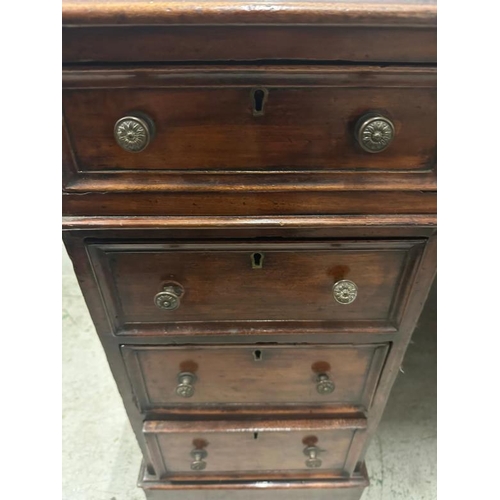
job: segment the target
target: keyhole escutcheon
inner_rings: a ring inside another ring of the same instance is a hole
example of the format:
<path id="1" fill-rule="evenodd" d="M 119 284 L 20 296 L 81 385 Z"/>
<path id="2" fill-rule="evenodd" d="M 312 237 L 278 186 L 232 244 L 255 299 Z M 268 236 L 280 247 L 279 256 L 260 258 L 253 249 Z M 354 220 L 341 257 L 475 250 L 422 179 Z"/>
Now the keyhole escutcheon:
<path id="1" fill-rule="evenodd" d="M 262 269 L 263 265 L 264 256 L 261 252 L 256 252 L 251 254 L 251 257 L 252 269 Z"/>
<path id="2" fill-rule="evenodd" d="M 264 107 L 268 97 L 268 90 L 265 88 L 255 88 L 251 90 L 252 102 L 252 110 L 254 116 L 262 116 L 264 113 Z"/>

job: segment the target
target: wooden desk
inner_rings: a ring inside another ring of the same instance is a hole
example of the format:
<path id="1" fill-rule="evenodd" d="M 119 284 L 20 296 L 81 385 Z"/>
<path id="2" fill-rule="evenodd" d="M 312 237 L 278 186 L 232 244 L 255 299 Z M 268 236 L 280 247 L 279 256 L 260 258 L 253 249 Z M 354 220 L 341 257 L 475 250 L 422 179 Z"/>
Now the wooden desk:
<path id="1" fill-rule="evenodd" d="M 172 2 L 64 0 L 63 5 L 63 238 L 145 460 L 139 481 L 149 500 L 169 499 L 174 491 L 182 499 L 312 499 L 358 500 L 368 481 L 363 457 L 378 424 L 435 273 L 436 219 L 436 8 L 431 2 L 293 2 Z"/>

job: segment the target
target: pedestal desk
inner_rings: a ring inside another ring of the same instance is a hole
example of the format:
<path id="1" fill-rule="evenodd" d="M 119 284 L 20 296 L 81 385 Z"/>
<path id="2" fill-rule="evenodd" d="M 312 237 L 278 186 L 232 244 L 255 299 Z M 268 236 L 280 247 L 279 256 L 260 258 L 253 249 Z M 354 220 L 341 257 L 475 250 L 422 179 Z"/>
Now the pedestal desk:
<path id="1" fill-rule="evenodd" d="M 322 2 L 305 1 L 247 2 L 233 1 L 63 0 L 63 239 L 144 458 L 139 481 L 148 499 L 358 500 L 369 481 L 363 458 L 379 422 L 436 270 L 436 8 L 432 2 L 415 0 Z"/>

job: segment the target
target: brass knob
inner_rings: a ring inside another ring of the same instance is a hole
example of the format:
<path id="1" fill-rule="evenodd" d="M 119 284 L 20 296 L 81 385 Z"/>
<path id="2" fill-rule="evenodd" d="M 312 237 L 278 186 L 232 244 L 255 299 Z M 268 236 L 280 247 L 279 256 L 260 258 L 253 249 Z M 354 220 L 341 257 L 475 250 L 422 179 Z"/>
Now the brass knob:
<path id="1" fill-rule="evenodd" d="M 191 469 L 196 471 L 203 470 L 206 468 L 207 464 L 203 459 L 207 457 L 208 454 L 206 450 L 202 449 L 193 449 L 190 454 L 193 459 L 193 461 L 191 464 Z"/>
<path id="2" fill-rule="evenodd" d="M 344 305 L 352 303 L 356 299 L 358 291 L 357 287 L 355 283 L 349 280 L 340 280 L 333 285 L 333 295 L 335 300 L 339 303 Z"/>
<path id="3" fill-rule="evenodd" d="M 173 310 L 177 309 L 180 305 L 180 300 L 183 295 L 184 291 L 180 285 L 176 284 L 168 284 L 163 287 L 163 291 L 156 294 L 154 298 L 154 302 L 157 307 L 161 309 L 168 310 Z"/>
<path id="4" fill-rule="evenodd" d="M 192 397 L 195 391 L 194 384 L 196 381 L 196 375 L 192 373 L 188 372 L 180 372 L 177 377 L 179 385 L 176 388 L 176 395 L 186 398 Z"/>
<path id="5" fill-rule="evenodd" d="M 331 381 L 328 375 L 324 373 L 318 374 L 316 388 L 318 393 L 321 394 L 329 394 L 333 392 L 335 388 L 335 384 Z"/>
<path id="6" fill-rule="evenodd" d="M 154 122 L 146 114 L 136 112 L 121 118 L 115 123 L 114 132 L 115 139 L 119 146 L 129 152 L 137 153 L 142 151 L 147 147 L 154 136 L 155 130 Z"/>
<path id="7" fill-rule="evenodd" d="M 307 446 L 303 451 L 304 455 L 308 457 L 305 462 L 306 466 L 309 468 L 319 468 L 322 464 L 322 460 L 318 458 L 319 452 L 324 451 L 315 446 Z"/>
<path id="8" fill-rule="evenodd" d="M 387 118 L 383 116 L 375 114 L 366 114 L 359 119 L 355 128 L 355 135 L 356 139 L 363 150 L 370 153 L 377 153 L 383 151 L 389 146 L 393 139 L 395 134 L 395 129 L 393 123 Z"/>

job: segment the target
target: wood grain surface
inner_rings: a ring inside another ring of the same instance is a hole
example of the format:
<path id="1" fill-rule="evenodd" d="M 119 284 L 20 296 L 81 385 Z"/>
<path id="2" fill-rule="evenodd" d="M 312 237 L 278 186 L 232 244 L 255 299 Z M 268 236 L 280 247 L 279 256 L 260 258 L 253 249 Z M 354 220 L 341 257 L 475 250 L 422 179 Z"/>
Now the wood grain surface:
<path id="1" fill-rule="evenodd" d="M 63 104 L 65 119 L 64 141 L 67 152 L 63 160 L 67 191 L 188 190 L 223 190 L 268 189 L 276 190 L 321 189 L 435 189 L 436 109 L 435 71 L 431 69 L 362 67 L 332 68 L 313 66 L 301 68 L 285 67 L 234 68 L 221 66 L 210 68 L 165 68 L 69 70 L 64 72 Z M 147 113 L 155 123 L 156 133 L 150 145 L 139 154 L 125 151 L 115 143 L 113 128 L 116 120 L 135 111 Z M 395 139 L 387 150 L 374 155 L 363 151 L 355 139 L 356 121 L 370 111 L 392 119 L 396 130 Z M 261 115 L 255 117 L 253 91 L 263 87 L 268 94 Z"/>
<path id="2" fill-rule="evenodd" d="M 345 0 L 339 3 L 318 0 L 236 1 L 63 0 L 63 222 L 65 243 L 144 458 L 140 481 L 148 500 L 166 500 L 175 494 L 182 500 L 359 500 L 368 481 L 363 457 L 377 427 L 436 270 L 436 0 Z M 114 122 L 135 110 L 149 114 L 156 125 L 156 137 L 141 154 L 125 153 L 113 140 Z M 369 111 L 388 117 L 395 124 L 395 141 L 381 154 L 366 154 L 353 138 L 357 120 Z M 152 299 L 172 280 L 184 288 L 180 307 L 172 312 L 156 308 Z M 350 279 L 358 285 L 358 298 L 349 306 L 335 303 L 331 286 L 339 279 Z M 191 371 L 197 376 L 192 400 L 175 396 L 178 372 Z M 304 447 L 314 444 L 320 447 L 321 468 L 306 468 Z M 331 394 L 319 396 L 315 386 L 319 372 L 327 373 L 336 386 Z M 196 447 L 207 451 L 207 469 L 193 472 L 191 451 Z M 254 91 L 260 89 L 267 98 L 258 110 Z M 252 254 L 259 254 L 263 266 L 252 265 Z"/>
<path id="3" fill-rule="evenodd" d="M 436 23 L 436 0 L 345 0 L 341 2 L 332 2 L 317 0 L 278 0 L 271 3 L 260 0 L 229 1 L 225 0 L 182 1 L 116 0 L 63 0 L 63 25 L 110 24 L 171 24 L 240 23 L 295 22 L 307 21 L 312 24 L 348 23 L 357 24 L 370 24 L 377 22 L 381 24 L 432 25 Z"/>
<path id="4" fill-rule="evenodd" d="M 141 334 L 147 328 L 181 331 L 190 332 L 198 324 L 232 322 L 235 334 L 238 330 L 237 324 L 250 321 L 265 322 L 268 328 L 271 322 L 290 322 L 311 321 L 323 323 L 333 330 L 341 324 L 371 321 L 381 326 L 397 328 L 401 307 L 411 284 L 408 279 L 422 252 L 425 240 L 387 241 L 335 241 L 322 243 L 304 242 L 274 243 L 170 243 L 114 243 L 93 244 L 88 247 L 106 309 L 117 333 Z M 154 302 L 155 295 L 170 281 L 180 284 L 184 291 L 179 307 L 174 310 L 159 309 Z M 341 304 L 334 300 L 332 288 L 338 280 L 352 280 L 358 288 L 357 298 L 350 304 Z M 255 268 L 251 257 L 256 253 L 260 254 L 263 268 Z"/>
<path id="5" fill-rule="evenodd" d="M 143 463 L 139 476 L 139 485 L 144 489 L 147 500 L 171 500 L 173 495 L 181 500 L 301 500 L 314 496 L 314 500 L 359 500 L 365 487 L 369 484 L 367 472 L 364 464 L 349 478 L 322 480 L 316 479 L 312 480 L 248 481 L 189 483 L 172 482 L 167 480 L 159 481 L 148 474 Z"/>
<path id="6" fill-rule="evenodd" d="M 156 408 L 183 407 L 214 406 L 219 410 L 226 405 L 255 405 L 264 406 L 291 404 L 309 405 L 314 404 L 334 406 L 355 405 L 368 410 L 388 349 L 387 345 L 361 345 L 351 346 L 331 346 L 327 345 L 309 346 L 196 346 L 178 347 L 156 346 L 123 346 L 122 351 L 134 391 L 142 410 L 146 412 Z M 189 372 L 196 376 L 194 395 L 186 399 L 176 393 L 179 373 Z M 332 393 L 320 394 L 316 389 L 319 374 L 326 374 L 335 387 Z"/>
<path id="7" fill-rule="evenodd" d="M 225 421 L 178 422 L 174 421 L 145 421 L 144 431 L 158 475 L 162 478 L 199 480 L 238 479 L 245 478 L 249 479 L 284 478 L 330 478 L 352 472 L 349 468 L 355 464 L 348 456 L 357 452 L 354 442 L 356 434 L 361 434 L 367 423 L 363 419 L 325 420 L 299 420 L 250 421 L 239 422 Z M 317 469 L 310 469 L 305 464 L 306 457 L 302 451 L 308 446 L 318 446 L 323 466 Z M 189 453 L 194 449 L 203 449 L 208 453 L 206 470 L 193 472 L 190 467 L 193 460 Z"/>
<path id="8" fill-rule="evenodd" d="M 280 1 L 271 3 L 262 1 L 203 1 L 151 2 L 144 0 L 64 0 L 63 5 L 63 59 L 65 63 L 111 62 L 190 61 L 284 61 L 359 61 L 436 63 L 437 10 L 434 0 L 382 1 L 359 1 L 347 0 L 343 2 L 307 1 Z"/>

